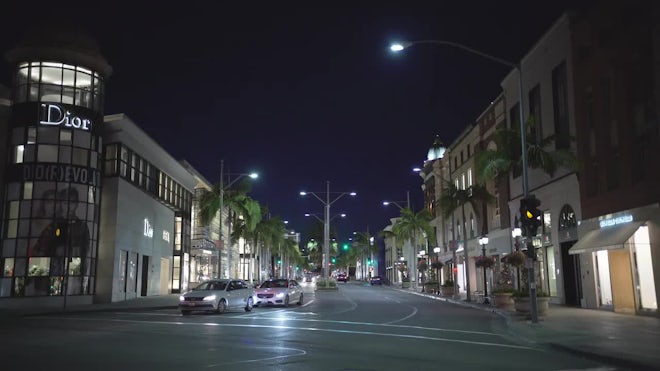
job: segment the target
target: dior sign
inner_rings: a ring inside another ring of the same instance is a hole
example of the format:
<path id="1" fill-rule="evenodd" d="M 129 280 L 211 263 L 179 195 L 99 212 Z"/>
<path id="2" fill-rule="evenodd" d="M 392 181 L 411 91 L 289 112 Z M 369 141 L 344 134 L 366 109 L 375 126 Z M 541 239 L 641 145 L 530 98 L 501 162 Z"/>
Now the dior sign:
<path id="1" fill-rule="evenodd" d="M 70 110 L 64 108 L 56 104 L 41 104 L 40 117 L 39 123 L 42 125 L 58 126 L 69 127 L 81 130 L 88 131 L 91 129 L 92 122 L 90 119 L 73 114 Z"/>

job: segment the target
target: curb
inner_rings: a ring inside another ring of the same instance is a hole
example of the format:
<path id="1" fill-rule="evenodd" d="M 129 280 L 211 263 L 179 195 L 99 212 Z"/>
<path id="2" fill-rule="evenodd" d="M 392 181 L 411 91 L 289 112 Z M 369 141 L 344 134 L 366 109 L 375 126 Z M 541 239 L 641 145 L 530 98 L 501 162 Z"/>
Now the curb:
<path id="1" fill-rule="evenodd" d="M 627 370 L 650 370 L 655 369 L 656 365 L 649 364 L 635 360 L 614 357 L 610 355 L 606 355 L 595 351 L 588 351 L 574 348 L 557 343 L 551 342 L 545 343 L 551 348 L 569 354 L 581 356 L 593 360 L 624 368 Z"/>

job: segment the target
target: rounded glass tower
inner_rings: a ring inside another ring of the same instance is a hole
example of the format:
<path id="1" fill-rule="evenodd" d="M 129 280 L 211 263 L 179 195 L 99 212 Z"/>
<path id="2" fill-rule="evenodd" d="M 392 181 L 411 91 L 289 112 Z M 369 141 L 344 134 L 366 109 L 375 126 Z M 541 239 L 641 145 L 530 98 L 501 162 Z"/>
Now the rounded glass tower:
<path id="1" fill-rule="evenodd" d="M 95 42 L 82 33 L 50 30 L 31 34 L 5 56 L 15 69 L 11 110 L 7 140 L 6 178 L 3 195 L 2 236 L 0 297 L 87 296 L 93 295 L 97 256 L 101 187 L 101 165 L 104 82 L 111 72 L 111 68 L 101 55 Z"/>

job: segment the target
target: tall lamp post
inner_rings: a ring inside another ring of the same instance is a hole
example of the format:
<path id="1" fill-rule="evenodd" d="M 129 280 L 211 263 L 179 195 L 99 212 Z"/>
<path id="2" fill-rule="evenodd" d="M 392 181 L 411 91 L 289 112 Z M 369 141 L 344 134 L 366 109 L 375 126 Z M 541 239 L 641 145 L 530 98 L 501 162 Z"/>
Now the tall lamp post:
<path id="1" fill-rule="evenodd" d="M 488 296 L 487 279 L 486 266 L 482 267 L 483 271 L 484 296 L 484 303 L 488 304 Z M 485 259 L 486 257 L 486 246 L 488 243 L 488 237 L 486 236 L 481 236 L 478 241 L 482 248 L 482 255 Z"/>
<path id="2" fill-rule="evenodd" d="M 527 199 L 529 195 L 528 190 L 527 161 L 526 131 L 524 117 L 523 82 L 522 63 L 514 63 L 491 55 L 464 45 L 455 42 L 443 40 L 417 40 L 391 44 L 390 50 L 394 52 L 399 52 L 414 45 L 421 44 L 431 44 L 451 47 L 460 49 L 517 70 L 518 74 L 519 112 L 521 147 L 522 175 L 522 184 L 523 198 Z M 532 261 L 528 266 L 530 281 L 529 287 L 531 306 L 530 311 L 532 323 L 538 323 L 538 318 L 536 298 L 537 294 L 534 279 L 534 265 Z M 529 249 L 534 249 L 530 236 L 527 242 Z"/>
<path id="3" fill-rule="evenodd" d="M 330 239 L 329 235 L 330 231 L 330 206 L 344 195 L 356 196 L 356 192 L 334 192 L 334 194 L 338 194 L 335 198 L 331 200 L 330 183 L 328 180 L 326 183 L 325 200 L 317 195 L 317 192 L 301 191 L 300 195 L 304 196 L 310 194 L 317 198 L 324 206 L 324 237 L 323 256 L 322 260 L 324 279 L 327 281 L 329 277 L 329 251 Z"/>
<path id="4" fill-rule="evenodd" d="M 220 172 L 220 181 L 219 186 L 220 190 L 219 211 L 219 237 L 221 248 L 225 248 L 227 246 L 224 241 L 223 224 L 224 194 L 226 189 L 228 189 L 239 180 L 246 176 L 252 179 L 257 179 L 259 174 L 255 172 L 249 173 L 224 173 L 224 159 L 221 159 Z M 231 277 L 230 271 L 231 263 L 231 245 L 227 251 L 227 270 L 226 277 Z M 221 268 L 221 255 L 219 251 L 218 258 L 218 273 L 220 276 Z M 228 182 L 226 186 L 224 183 L 224 177 L 228 176 Z M 237 177 L 231 180 L 232 175 Z"/>

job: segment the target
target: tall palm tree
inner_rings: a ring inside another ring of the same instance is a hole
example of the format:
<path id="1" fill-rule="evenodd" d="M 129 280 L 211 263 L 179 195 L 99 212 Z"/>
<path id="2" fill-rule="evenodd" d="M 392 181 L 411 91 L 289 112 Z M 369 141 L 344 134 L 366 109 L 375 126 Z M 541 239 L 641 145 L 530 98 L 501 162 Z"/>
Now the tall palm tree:
<path id="1" fill-rule="evenodd" d="M 264 259 L 268 256 L 264 253 L 267 251 L 277 254 L 278 253 L 277 248 L 284 239 L 284 235 L 286 232 L 285 223 L 278 217 L 263 217 L 268 215 L 267 209 L 262 207 L 261 210 L 262 218 L 256 225 L 254 232 L 252 235 L 253 241 L 253 245 L 258 252 L 259 262 L 256 279 L 260 281 L 262 280 L 261 273 L 262 269 L 265 265 Z"/>
<path id="2" fill-rule="evenodd" d="M 469 275 L 468 252 L 466 226 L 465 205 L 469 203 L 477 214 L 480 209 L 479 207 L 485 203 L 490 203 L 494 201 L 495 197 L 490 194 L 484 185 L 475 184 L 465 189 L 460 189 L 451 182 L 446 182 L 447 186 L 438 200 L 441 212 L 445 218 L 450 217 L 454 212 L 460 208 L 462 219 L 463 245 L 464 261 L 466 282 L 467 302 L 471 301 L 471 292 Z"/>
<path id="3" fill-rule="evenodd" d="M 402 208 L 400 217 L 394 225 L 392 229 L 397 241 L 411 241 L 412 245 L 409 252 L 408 265 L 410 271 L 411 285 L 416 288 L 417 278 L 417 266 L 416 257 L 417 255 L 415 250 L 419 247 L 420 237 L 425 234 L 428 240 L 435 241 L 435 233 L 430 223 L 434 216 L 425 208 L 416 214 L 411 208 Z"/>
<path id="4" fill-rule="evenodd" d="M 226 225 L 229 229 L 229 240 L 226 246 L 221 246 L 222 249 L 226 249 L 227 257 L 227 267 L 228 275 L 232 277 L 232 266 L 233 244 L 231 239 L 232 223 L 236 215 L 240 215 L 245 212 L 246 208 L 245 204 L 248 199 L 247 195 L 251 188 L 251 184 L 246 179 L 237 183 L 232 187 L 227 187 L 221 189 L 220 183 L 216 183 L 210 192 L 205 192 L 201 195 L 199 203 L 200 211 L 200 222 L 204 225 L 209 225 L 219 212 L 224 213 L 224 210 L 220 210 L 221 201 L 220 197 L 223 196 L 222 204 L 227 211 L 229 218 L 223 218 L 223 223 L 220 227 L 222 230 Z M 221 276 L 221 271 L 217 273 Z"/>
<path id="5" fill-rule="evenodd" d="M 499 127 L 494 133 L 493 138 L 497 148 L 479 151 L 475 156 L 475 166 L 478 177 L 484 181 L 507 175 L 511 172 L 519 175 L 522 171 L 522 156 L 520 130 L 516 128 Z M 548 150 L 555 141 L 555 135 L 548 136 L 540 140 L 532 135 L 526 135 L 527 157 L 527 167 L 540 170 L 552 177 L 561 166 L 573 170 L 578 166 L 575 154 L 570 149 L 560 149 Z M 530 119 L 527 124 L 528 134 L 534 125 L 534 120 Z"/>
<path id="6" fill-rule="evenodd" d="M 366 269 L 367 269 L 365 261 L 374 253 L 377 252 L 377 247 L 371 243 L 371 237 L 368 230 L 365 232 L 356 232 L 353 245 L 356 257 L 360 260 L 361 264 L 361 277 L 364 279 L 367 275 Z"/>
<path id="7" fill-rule="evenodd" d="M 249 251 L 248 275 L 247 279 L 251 282 L 254 278 L 254 268 L 253 264 L 255 247 L 252 243 L 255 241 L 256 237 L 255 231 L 258 224 L 262 218 L 261 207 L 257 201 L 247 196 L 245 196 L 242 202 L 235 206 L 240 208 L 238 212 L 234 212 L 231 219 L 232 227 L 230 235 L 233 240 L 237 241 L 243 238 L 245 241 L 245 251 Z"/>

